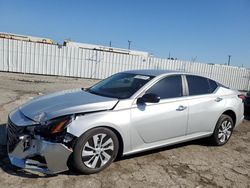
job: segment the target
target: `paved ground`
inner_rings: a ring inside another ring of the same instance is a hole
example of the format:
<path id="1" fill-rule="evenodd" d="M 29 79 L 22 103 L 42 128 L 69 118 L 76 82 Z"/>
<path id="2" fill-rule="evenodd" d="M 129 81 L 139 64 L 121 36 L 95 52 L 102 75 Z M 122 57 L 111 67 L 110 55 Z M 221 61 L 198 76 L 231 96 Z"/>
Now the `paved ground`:
<path id="1" fill-rule="evenodd" d="M 3 73 L 0 72 L 0 167 L 0 187 L 52 187 L 63 187 L 67 188 L 74 187 L 120 187 L 201 187 L 250 187 L 250 121 L 244 121 L 235 131 L 230 141 L 224 147 L 215 147 L 209 146 L 205 140 L 194 141 L 188 143 L 156 150 L 138 155 L 136 155 L 121 159 L 112 164 L 109 168 L 98 174 L 88 176 L 77 174 L 76 172 L 70 171 L 54 176 L 48 176 L 38 173 L 31 173 L 12 167 L 9 162 L 6 156 L 5 146 L 5 126 L 7 115 L 10 111 L 22 103 L 37 95 L 59 90 L 71 88 L 87 87 L 95 82 L 94 80 L 78 79 L 56 77 Z"/>

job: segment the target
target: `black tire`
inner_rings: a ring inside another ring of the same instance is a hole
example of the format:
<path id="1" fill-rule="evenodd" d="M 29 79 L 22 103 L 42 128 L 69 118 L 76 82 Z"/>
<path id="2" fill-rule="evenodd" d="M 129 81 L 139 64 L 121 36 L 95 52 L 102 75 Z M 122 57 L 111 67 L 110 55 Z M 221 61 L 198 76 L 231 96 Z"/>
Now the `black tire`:
<path id="1" fill-rule="evenodd" d="M 231 136 L 233 132 L 234 127 L 234 123 L 231 117 L 227 115 L 223 114 L 222 114 L 217 122 L 216 127 L 215 127 L 213 135 L 210 137 L 210 141 L 211 141 L 213 145 L 220 146 L 221 146 L 227 143 Z M 230 131 L 230 135 L 227 135 L 227 132 L 224 128 L 225 134 L 222 130 L 225 125 L 228 126 L 228 129 L 226 130 Z M 224 134 L 225 140 L 221 137 L 223 137 Z M 232 126 L 229 126 L 230 125 Z"/>
<path id="2" fill-rule="evenodd" d="M 97 127 L 99 128 L 95 128 L 88 131 L 82 135 L 77 139 L 73 149 L 72 163 L 75 168 L 79 171 L 84 174 L 91 174 L 96 173 L 101 171 L 107 167 L 113 162 L 117 155 L 119 146 L 119 142 L 117 137 L 115 133 L 111 130 L 107 128 L 103 127 Z M 110 158 L 107 157 L 109 154 Z M 91 154 L 87 153 L 90 152 Z M 95 149 L 92 148 L 97 148 Z"/>

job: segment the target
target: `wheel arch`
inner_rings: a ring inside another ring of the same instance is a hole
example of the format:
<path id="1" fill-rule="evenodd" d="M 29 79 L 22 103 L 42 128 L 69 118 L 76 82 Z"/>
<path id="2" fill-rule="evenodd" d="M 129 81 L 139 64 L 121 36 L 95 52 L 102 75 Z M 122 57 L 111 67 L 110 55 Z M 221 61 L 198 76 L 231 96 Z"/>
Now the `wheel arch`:
<path id="1" fill-rule="evenodd" d="M 233 110 L 229 109 L 225 111 L 221 114 L 224 115 L 222 114 L 230 116 L 232 118 L 234 125 L 235 126 L 237 118 L 236 120 L 236 114 Z"/>
<path id="2" fill-rule="evenodd" d="M 117 157 L 121 157 L 123 155 L 124 147 L 124 140 L 121 133 L 117 129 L 112 126 L 104 125 L 98 125 L 100 126 L 95 126 L 85 130 L 82 134 L 77 137 L 79 137 L 89 131 L 97 128 L 105 128 L 110 130 L 114 132 L 118 139 L 119 144 Z"/>
<path id="3" fill-rule="evenodd" d="M 119 143 L 119 145 L 117 157 L 121 157 L 123 155 L 124 143 L 123 139 L 119 131 L 113 127 L 108 126 L 104 125 L 103 126 L 99 126 L 94 128 L 103 127 L 109 129 L 114 132 L 118 139 Z"/>

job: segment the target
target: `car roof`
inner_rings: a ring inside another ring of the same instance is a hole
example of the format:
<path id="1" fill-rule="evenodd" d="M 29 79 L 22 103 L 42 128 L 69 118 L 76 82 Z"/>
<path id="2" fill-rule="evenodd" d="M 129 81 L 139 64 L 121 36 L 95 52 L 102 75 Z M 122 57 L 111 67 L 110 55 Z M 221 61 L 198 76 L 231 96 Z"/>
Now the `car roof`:
<path id="1" fill-rule="evenodd" d="M 177 74 L 181 73 L 185 73 L 183 72 L 171 70 L 161 70 L 149 69 L 145 69 L 143 70 L 134 70 L 124 71 L 124 73 L 139 74 L 153 76 L 158 76 L 164 74 L 168 74 L 179 73 Z"/>

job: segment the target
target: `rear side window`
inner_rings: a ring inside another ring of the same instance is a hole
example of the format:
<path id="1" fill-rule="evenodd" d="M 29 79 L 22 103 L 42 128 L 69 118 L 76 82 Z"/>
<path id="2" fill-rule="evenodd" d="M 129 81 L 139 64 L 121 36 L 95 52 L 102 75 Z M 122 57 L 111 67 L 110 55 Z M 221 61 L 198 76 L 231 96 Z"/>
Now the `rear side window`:
<path id="1" fill-rule="evenodd" d="M 187 81 L 188 82 L 189 94 L 190 96 L 197 95 L 207 94 L 212 93 L 208 79 L 203 77 L 190 75 L 186 75 Z"/>
<path id="2" fill-rule="evenodd" d="M 163 79 L 159 81 L 149 89 L 146 93 L 153 93 L 158 95 L 162 99 L 172 98 L 181 97 L 182 95 L 182 79 L 180 75 L 175 75 L 177 76 L 171 76 L 164 78 Z"/>

